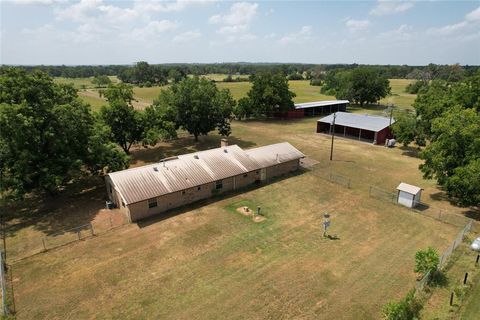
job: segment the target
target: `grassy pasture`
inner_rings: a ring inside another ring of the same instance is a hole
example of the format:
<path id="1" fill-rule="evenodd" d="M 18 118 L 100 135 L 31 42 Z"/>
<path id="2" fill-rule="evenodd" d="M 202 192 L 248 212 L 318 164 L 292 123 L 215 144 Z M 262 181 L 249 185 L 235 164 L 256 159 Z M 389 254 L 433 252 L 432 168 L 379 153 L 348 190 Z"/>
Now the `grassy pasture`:
<path id="1" fill-rule="evenodd" d="M 403 79 L 391 79 L 390 81 L 392 88 L 392 95 L 380 101 L 380 105 L 365 106 L 364 110 L 352 105 L 352 112 L 368 112 L 374 114 L 380 114 L 385 108 L 385 104 L 394 104 L 403 109 L 411 109 L 411 106 L 416 96 L 404 92 L 404 88 L 411 81 Z M 331 100 L 336 97 L 324 95 L 320 93 L 320 87 L 316 86 L 310 86 L 309 81 L 303 80 L 298 80 L 294 81 L 289 81 L 290 89 L 298 95 L 293 99 L 297 103 L 321 100 Z M 137 109 L 142 109 L 151 104 L 155 98 L 157 98 L 163 87 L 134 87 L 134 94 L 138 102 L 134 104 Z M 245 96 L 251 87 L 251 82 L 218 82 L 217 85 L 219 89 L 229 89 L 233 97 L 237 100 Z M 99 97 L 95 89 L 87 89 L 89 90 L 79 92 L 80 97 L 92 105 L 93 110 L 98 109 L 101 105 L 105 104 L 105 100 Z M 84 79 L 79 79 L 75 86 L 79 87 Z"/>
<path id="2" fill-rule="evenodd" d="M 231 142 L 246 148 L 287 140 L 310 157 L 320 161 L 314 171 L 305 171 L 263 186 L 224 196 L 196 205 L 185 207 L 138 224 L 127 225 L 113 231 L 16 262 L 13 267 L 18 319 L 151 318 L 200 319 L 211 318 L 247 319 L 272 318 L 292 318 L 319 319 L 328 314 L 343 319 L 375 319 L 380 317 L 381 305 L 392 299 L 400 299 L 414 284 L 413 263 L 415 250 L 431 245 L 443 252 L 459 229 L 389 203 L 368 197 L 368 185 L 373 184 L 392 191 L 401 180 L 426 188 L 421 198 L 427 203 L 461 215 L 467 211 L 451 206 L 433 182 L 423 180 L 417 168 L 420 160 L 406 155 L 401 148 L 389 149 L 340 138 L 335 141 L 334 162 L 328 161 L 330 138 L 314 133 L 315 119 L 301 119 L 296 121 L 234 122 Z M 76 193 L 55 200 L 69 205 L 50 205 L 52 215 L 26 214 L 14 221 L 6 244 L 19 243 L 49 232 L 50 224 L 67 225 L 71 219 L 91 221 L 104 206 L 102 181 L 86 184 Z M 214 134 L 200 139 L 197 145 L 190 136 L 148 149 L 136 147 L 133 153 L 133 167 L 155 161 L 170 155 L 219 146 L 219 137 Z M 247 203 L 261 206 L 268 220 L 255 224 L 248 218 L 231 210 Z M 352 178 L 352 190 L 325 181 L 321 176 L 331 170 Z M 325 210 L 332 214 L 330 233 L 338 235 L 339 240 L 322 239 L 321 214 Z"/>

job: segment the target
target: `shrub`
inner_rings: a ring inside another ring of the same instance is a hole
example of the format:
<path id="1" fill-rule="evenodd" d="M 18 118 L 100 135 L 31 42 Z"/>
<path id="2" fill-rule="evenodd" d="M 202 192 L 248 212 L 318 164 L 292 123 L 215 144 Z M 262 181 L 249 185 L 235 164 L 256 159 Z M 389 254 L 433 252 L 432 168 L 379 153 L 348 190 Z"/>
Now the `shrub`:
<path id="1" fill-rule="evenodd" d="M 424 275 L 429 272 L 433 272 L 437 269 L 439 262 L 439 256 L 436 250 L 429 246 L 426 250 L 420 250 L 416 252 L 415 257 L 415 265 L 414 272 L 420 273 Z"/>
<path id="2" fill-rule="evenodd" d="M 415 297 L 415 289 L 408 292 L 405 298 L 398 302 L 390 302 L 386 304 L 383 308 L 382 312 L 385 319 L 392 320 L 409 320 L 418 318 L 419 312 L 421 308 L 421 304 L 419 302 Z"/>

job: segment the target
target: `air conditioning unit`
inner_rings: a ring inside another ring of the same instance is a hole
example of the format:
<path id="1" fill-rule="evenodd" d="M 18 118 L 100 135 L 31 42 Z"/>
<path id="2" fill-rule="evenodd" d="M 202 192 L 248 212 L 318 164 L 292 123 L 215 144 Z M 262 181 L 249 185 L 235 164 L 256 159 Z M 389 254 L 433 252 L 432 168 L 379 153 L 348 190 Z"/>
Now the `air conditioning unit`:
<path id="1" fill-rule="evenodd" d="M 116 207 L 115 206 L 115 205 L 112 201 L 108 200 L 110 201 L 106 201 L 106 209 L 110 210 Z"/>

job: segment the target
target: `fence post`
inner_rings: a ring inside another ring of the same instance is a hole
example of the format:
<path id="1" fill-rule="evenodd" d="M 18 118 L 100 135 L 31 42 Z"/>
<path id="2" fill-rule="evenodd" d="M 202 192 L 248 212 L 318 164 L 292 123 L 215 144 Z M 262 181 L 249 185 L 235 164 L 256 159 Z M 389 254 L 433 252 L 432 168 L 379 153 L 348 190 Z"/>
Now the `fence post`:
<path id="1" fill-rule="evenodd" d="M 8 313 L 6 301 L 6 292 L 5 273 L 4 256 L 4 252 L 0 252 L 0 282 L 2 293 L 2 313 L 4 316 L 8 316 Z"/>
<path id="2" fill-rule="evenodd" d="M 91 231 L 91 235 L 94 236 L 94 234 L 95 236 L 93 227 L 92 223 L 89 223 L 90 231 Z"/>
<path id="3" fill-rule="evenodd" d="M 42 242 L 44 250 L 45 252 L 47 250 L 45 240 L 46 239 L 42 238 Z"/>
<path id="4" fill-rule="evenodd" d="M 450 301 L 450 306 L 452 306 L 453 305 L 454 293 L 455 292 L 451 292 Z"/>
<path id="5" fill-rule="evenodd" d="M 79 229 L 77 232 L 78 240 L 81 240 L 81 233 Z"/>

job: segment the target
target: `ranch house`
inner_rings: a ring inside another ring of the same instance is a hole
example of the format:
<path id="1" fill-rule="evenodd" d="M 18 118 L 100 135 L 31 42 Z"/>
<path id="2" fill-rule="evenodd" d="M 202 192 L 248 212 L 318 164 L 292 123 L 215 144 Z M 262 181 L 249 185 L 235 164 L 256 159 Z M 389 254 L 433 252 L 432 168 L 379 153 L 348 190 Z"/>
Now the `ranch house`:
<path id="1" fill-rule="evenodd" d="M 235 190 L 278 176 L 297 170 L 304 155 L 289 143 L 285 142 L 246 150 L 236 145 L 224 146 L 214 149 L 176 156 L 162 160 L 158 163 L 111 173 L 106 176 L 106 185 L 108 198 L 122 211 L 130 222 L 149 217 L 165 211 L 211 197 L 213 195 Z"/>
<path id="2" fill-rule="evenodd" d="M 365 114 L 356 114 L 344 112 L 337 112 L 317 120 L 317 133 L 325 133 L 332 134 L 334 114 L 335 114 L 335 126 L 334 130 L 335 135 L 347 137 L 375 144 L 384 144 L 387 139 L 394 138 L 390 128 L 395 121 L 393 118 L 390 118 Z"/>

